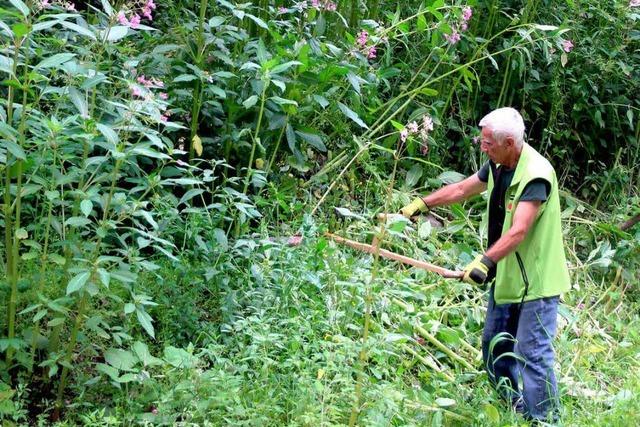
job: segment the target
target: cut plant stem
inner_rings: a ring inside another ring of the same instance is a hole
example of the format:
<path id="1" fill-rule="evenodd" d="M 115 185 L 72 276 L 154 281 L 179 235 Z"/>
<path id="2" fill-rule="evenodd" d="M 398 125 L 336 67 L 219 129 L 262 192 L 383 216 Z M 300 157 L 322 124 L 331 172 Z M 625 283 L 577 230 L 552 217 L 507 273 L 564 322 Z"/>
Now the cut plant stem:
<path id="1" fill-rule="evenodd" d="M 428 341 L 437 348 L 444 353 L 451 359 L 457 362 L 469 370 L 476 372 L 476 370 L 471 364 L 448 348 L 438 340 L 425 329 L 417 324 L 413 326 L 417 332 Z"/>

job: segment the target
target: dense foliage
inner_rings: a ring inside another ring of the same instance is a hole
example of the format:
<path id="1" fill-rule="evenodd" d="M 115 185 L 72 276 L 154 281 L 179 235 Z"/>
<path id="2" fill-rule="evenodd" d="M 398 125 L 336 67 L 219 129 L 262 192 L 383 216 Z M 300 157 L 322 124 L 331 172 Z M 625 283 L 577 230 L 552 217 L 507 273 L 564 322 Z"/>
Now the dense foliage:
<path id="1" fill-rule="evenodd" d="M 640 8 L 636 2 L 552 1 L 387 2 L 376 0 L 232 3 L 225 0 L 120 1 L 10 0 L 0 5 L 0 171 L 2 175 L 3 278 L 0 289 L 7 308 L 1 315 L 0 417 L 9 424 L 112 425 L 132 424 L 291 425 L 499 425 L 523 422 L 496 398 L 479 366 L 479 334 L 483 320 L 484 291 L 338 247 L 323 235 L 328 229 L 364 242 L 375 236 L 388 249 L 453 268 L 462 268 L 484 245 L 483 197 L 437 212 L 440 222 L 378 224 L 373 218 L 380 211 L 394 211 L 417 192 L 425 192 L 477 170 L 483 159 L 474 141 L 480 116 L 496 106 L 513 105 L 525 115 L 530 143 L 550 158 L 561 178 L 566 247 L 575 289 L 565 297 L 557 349 L 564 418 L 569 425 L 625 425 L 640 408 L 639 228 L 617 224 L 639 213 L 640 90 Z"/>

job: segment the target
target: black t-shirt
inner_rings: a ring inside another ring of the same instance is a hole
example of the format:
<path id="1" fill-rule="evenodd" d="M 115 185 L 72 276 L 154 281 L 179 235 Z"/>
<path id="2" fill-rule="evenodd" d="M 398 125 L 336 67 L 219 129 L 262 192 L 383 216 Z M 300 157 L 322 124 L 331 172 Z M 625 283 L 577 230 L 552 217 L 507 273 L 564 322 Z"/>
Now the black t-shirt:
<path id="1" fill-rule="evenodd" d="M 477 174 L 478 178 L 483 182 L 488 182 L 489 174 L 493 169 L 494 187 L 490 199 L 491 203 L 490 208 L 488 226 L 488 247 L 490 247 L 501 237 L 505 216 L 505 195 L 506 191 L 510 185 L 514 174 L 515 169 L 508 169 L 502 165 L 496 166 L 492 161 L 486 161 Z M 537 178 L 528 183 L 523 190 L 519 201 L 539 201 L 543 202 L 547 200 L 550 189 L 550 183 L 542 178 Z"/>

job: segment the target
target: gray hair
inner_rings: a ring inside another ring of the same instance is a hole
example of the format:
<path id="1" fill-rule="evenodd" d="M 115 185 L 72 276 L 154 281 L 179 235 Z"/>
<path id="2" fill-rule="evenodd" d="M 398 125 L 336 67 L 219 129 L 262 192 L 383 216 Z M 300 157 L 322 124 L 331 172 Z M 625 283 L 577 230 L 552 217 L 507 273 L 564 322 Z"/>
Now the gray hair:
<path id="1" fill-rule="evenodd" d="M 479 123 L 479 127 L 488 127 L 491 131 L 493 137 L 501 144 L 509 136 L 513 137 L 517 148 L 521 148 L 524 142 L 524 137 L 525 127 L 523 119 L 519 112 L 513 108 L 509 107 L 504 107 L 492 111 L 483 117 Z"/>

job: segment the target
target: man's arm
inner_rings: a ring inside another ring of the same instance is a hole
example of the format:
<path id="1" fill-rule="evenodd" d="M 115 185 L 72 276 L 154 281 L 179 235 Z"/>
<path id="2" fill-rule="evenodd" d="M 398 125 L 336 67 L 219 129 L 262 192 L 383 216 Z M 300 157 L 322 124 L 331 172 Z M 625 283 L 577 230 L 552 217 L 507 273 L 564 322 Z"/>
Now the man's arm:
<path id="1" fill-rule="evenodd" d="M 487 188 L 487 184 L 479 179 L 476 173 L 459 182 L 445 186 L 422 198 L 424 202 L 429 208 L 456 203 L 475 195 L 479 194 Z"/>
<path id="2" fill-rule="evenodd" d="M 525 238 L 538 213 L 542 201 L 520 201 L 517 206 L 513 219 L 512 225 L 509 230 L 488 249 L 485 255 L 496 263 L 514 250 Z"/>

